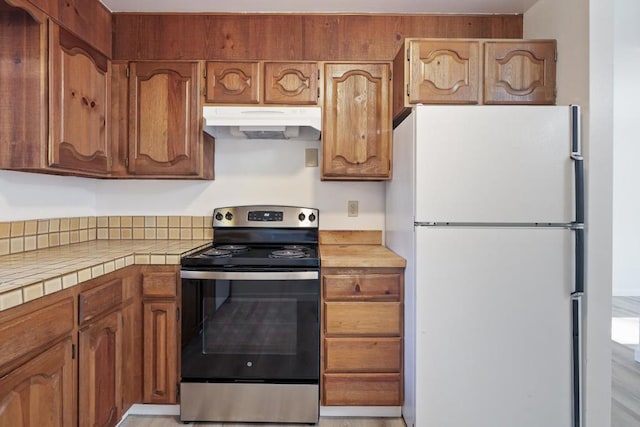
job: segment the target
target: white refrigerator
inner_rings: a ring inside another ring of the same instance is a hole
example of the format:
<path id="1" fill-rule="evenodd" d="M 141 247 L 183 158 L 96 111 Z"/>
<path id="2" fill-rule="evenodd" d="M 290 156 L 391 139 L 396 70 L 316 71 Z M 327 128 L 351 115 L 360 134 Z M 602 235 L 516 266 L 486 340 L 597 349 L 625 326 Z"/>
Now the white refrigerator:
<path id="1" fill-rule="evenodd" d="M 407 259 L 405 298 L 405 401 L 402 412 L 408 427 L 565 427 L 581 425 L 581 298 L 583 294 L 584 249 L 584 209 L 582 160 L 579 133 L 579 108 L 575 106 L 444 106 L 417 106 L 394 131 L 394 177 L 386 186 L 386 246 Z"/>

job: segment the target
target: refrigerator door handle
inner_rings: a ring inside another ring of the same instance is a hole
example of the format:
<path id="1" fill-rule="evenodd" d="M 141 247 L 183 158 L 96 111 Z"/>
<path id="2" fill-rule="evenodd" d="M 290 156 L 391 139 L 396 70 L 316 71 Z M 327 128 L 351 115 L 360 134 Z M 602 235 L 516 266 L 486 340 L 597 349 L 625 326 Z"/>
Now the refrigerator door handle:
<path id="1" fill-rule="evenodd" d="M 572 365 L 573 387 L 572 393 L 573 401 L 573 427 L 583 427 L 582 414 L 582 294 L 574 293 L 571 298 L 572 310 Z"/>
<path id="2" fill-rule="evenodd" d="M 580 107 L 575 105 L 570 106 L 571 112 L 571 151 L 570 158 L 574 161 L 575 187 L 575 222 L 579 224 L 584 224 L 585 220 L 584 181 L 584 158 L 582 154 L 581 141 L 581 134 Z"/>
<path id="3" fill-rule="evenodd" d="M 574 228 L 575 236 L 575 267 L 574 290 L 573 295 L 577 294 L 582 295 L 584 294 L 585 272 L 585 231 L 583 227 Z"/>

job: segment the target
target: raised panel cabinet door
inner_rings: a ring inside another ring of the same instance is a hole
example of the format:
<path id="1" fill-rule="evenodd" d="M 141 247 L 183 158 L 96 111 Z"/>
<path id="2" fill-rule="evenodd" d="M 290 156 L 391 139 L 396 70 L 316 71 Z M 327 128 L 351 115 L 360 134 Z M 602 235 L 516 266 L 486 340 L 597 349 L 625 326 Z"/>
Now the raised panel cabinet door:
<path id="1" fill-rule="evenodd" d="M 390 65 L 386 63 L 358 64 L 339 63 L 326 63 L 325 68 L 325 106 L 323 114 L 323 162 L 322 179 L 364 180 L 379 180 L 391 178 L 391 137 L 392 139 Z"/>
<path id="2" fill-rule="evenodd" d="M 65 427 L 74 425 L 74 399 L 72 347 L 71 337 L 44 351 L 26 363 L 3 376 L 0 380 L 0 426 L 23 427 L 45 426 L 50 427 Z"/>
<path id="3" fill-rule="evenodd" d="M 265 70 L 264 87 L 265 93 L 264 98 L 264 102 L 270 104 L 290 104 L 315 105 L 318 101 L 318 68 L 317 63 L 294 63 L 268 62 L 264 64 Z"/>
<path id="4" fill-rule="evenodd" d="M 64 29 L 50 22 L 50 112 L 49 167 L 99 174 L 107 174 L 110 169 L 110 140 L 107 123 L 110 109 L 110 64 L 109 59 Z"/>
<path id="5" fill-rule="evenodd" d="M 121 329 L 122 321 L 121 312 L 117 311 L 91 324 L 79 332 L 78 402 L 79 426 L 97 427 L 116 426 L 120 417 L 121 396 L 122 348 L 122 334 Z"/>
<path id="6" fill-rule="evenodd" d="M 261 79 L 259 62 L 240 62 L 210 61 L 206 63 L 206 88 L 205 103 L 211 103 L 234 104 L 256 104 L 260 102 L 260 81 Z"/>
<path id="7" fill-rule="evenodd" d="M 201 161 L 201 151 L 202 140 L 200 136 L 201 128 L 199 62 L 135 62 L 130 64 L 129 101 L 130 115 L 128 172 L 133 175 L 150 176 L 182 176 L 197 175 L 202 168 Z"/>
<path id="8" fill-rule="evenodd" d="M 143 301 L 143 323 L 144 327 L 143 340 L 143 362 L 144 366 L 143 397 L 145 403 L 176 403 L 176 397 L 178 373 L 178 347 L 176 305 L 175 301 Z"/>
<path id="9" fill-rule="evenodd" d="M 541 40 L 539 41 L 484 41 L 484 104 L 555 104 L 556 74 L 556 40 Z"/>
<path id="10" fill-rule="evenodd" d="M 461 104 L 477 104 L 479 100 L 479 41 L 464 40 L 450 41 L 437 39 L 435 40 L 414 40 L 409 43 L 409 53 L 410 63 L 408 69 L 408 103 L 413 104 L 440 104 L 444 103 Z"/>

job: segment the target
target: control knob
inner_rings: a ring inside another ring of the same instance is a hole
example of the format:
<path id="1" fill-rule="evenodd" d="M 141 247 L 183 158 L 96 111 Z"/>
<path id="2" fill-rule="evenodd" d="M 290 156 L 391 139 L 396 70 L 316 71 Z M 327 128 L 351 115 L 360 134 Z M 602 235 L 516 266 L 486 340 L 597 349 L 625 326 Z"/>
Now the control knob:
<path id="1" fill-rule="evenodd" d="M 231 212 L 227 212 L 225 215 L 225 219 L 229 221 L 233 219 L 233 214 Z"/>
<path id="2" fill-rule="evenodd" d="M 222 221 L 224 217 L 223 216 L 219 211 L 217 214 L 216 212 L 215 219 L 218 221 Z"/>
<path id="3" fill-rule="evenodd" d="M 316 219 L 316 218 L 315 214 L 311 213 L 308 218 L 310 222 L 314 222 Z"/>
<path id="4" fill-rule="evenodd" d="M 300 213 L 298 216 L 298 218 L 300 222 L 304 221 L 306 217 L 304 213 Z"/>

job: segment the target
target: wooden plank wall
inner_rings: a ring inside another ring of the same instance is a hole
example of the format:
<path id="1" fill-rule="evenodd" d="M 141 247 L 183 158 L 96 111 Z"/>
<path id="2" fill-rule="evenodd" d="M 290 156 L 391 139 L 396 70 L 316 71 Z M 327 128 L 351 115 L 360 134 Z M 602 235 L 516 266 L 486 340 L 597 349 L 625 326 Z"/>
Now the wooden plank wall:
<path id="1" fill-rule="evenodd" d="M 397 15 L 279 14 L 133 14 L 115 13 L 113 17 L 114 27 L 113 60 L 169 60 L 208 59 L 231 60 L 254 59 L 290 60 L 392 60 L 405 37 L 492 38 L 522 38 L 522 15 Z"/>

